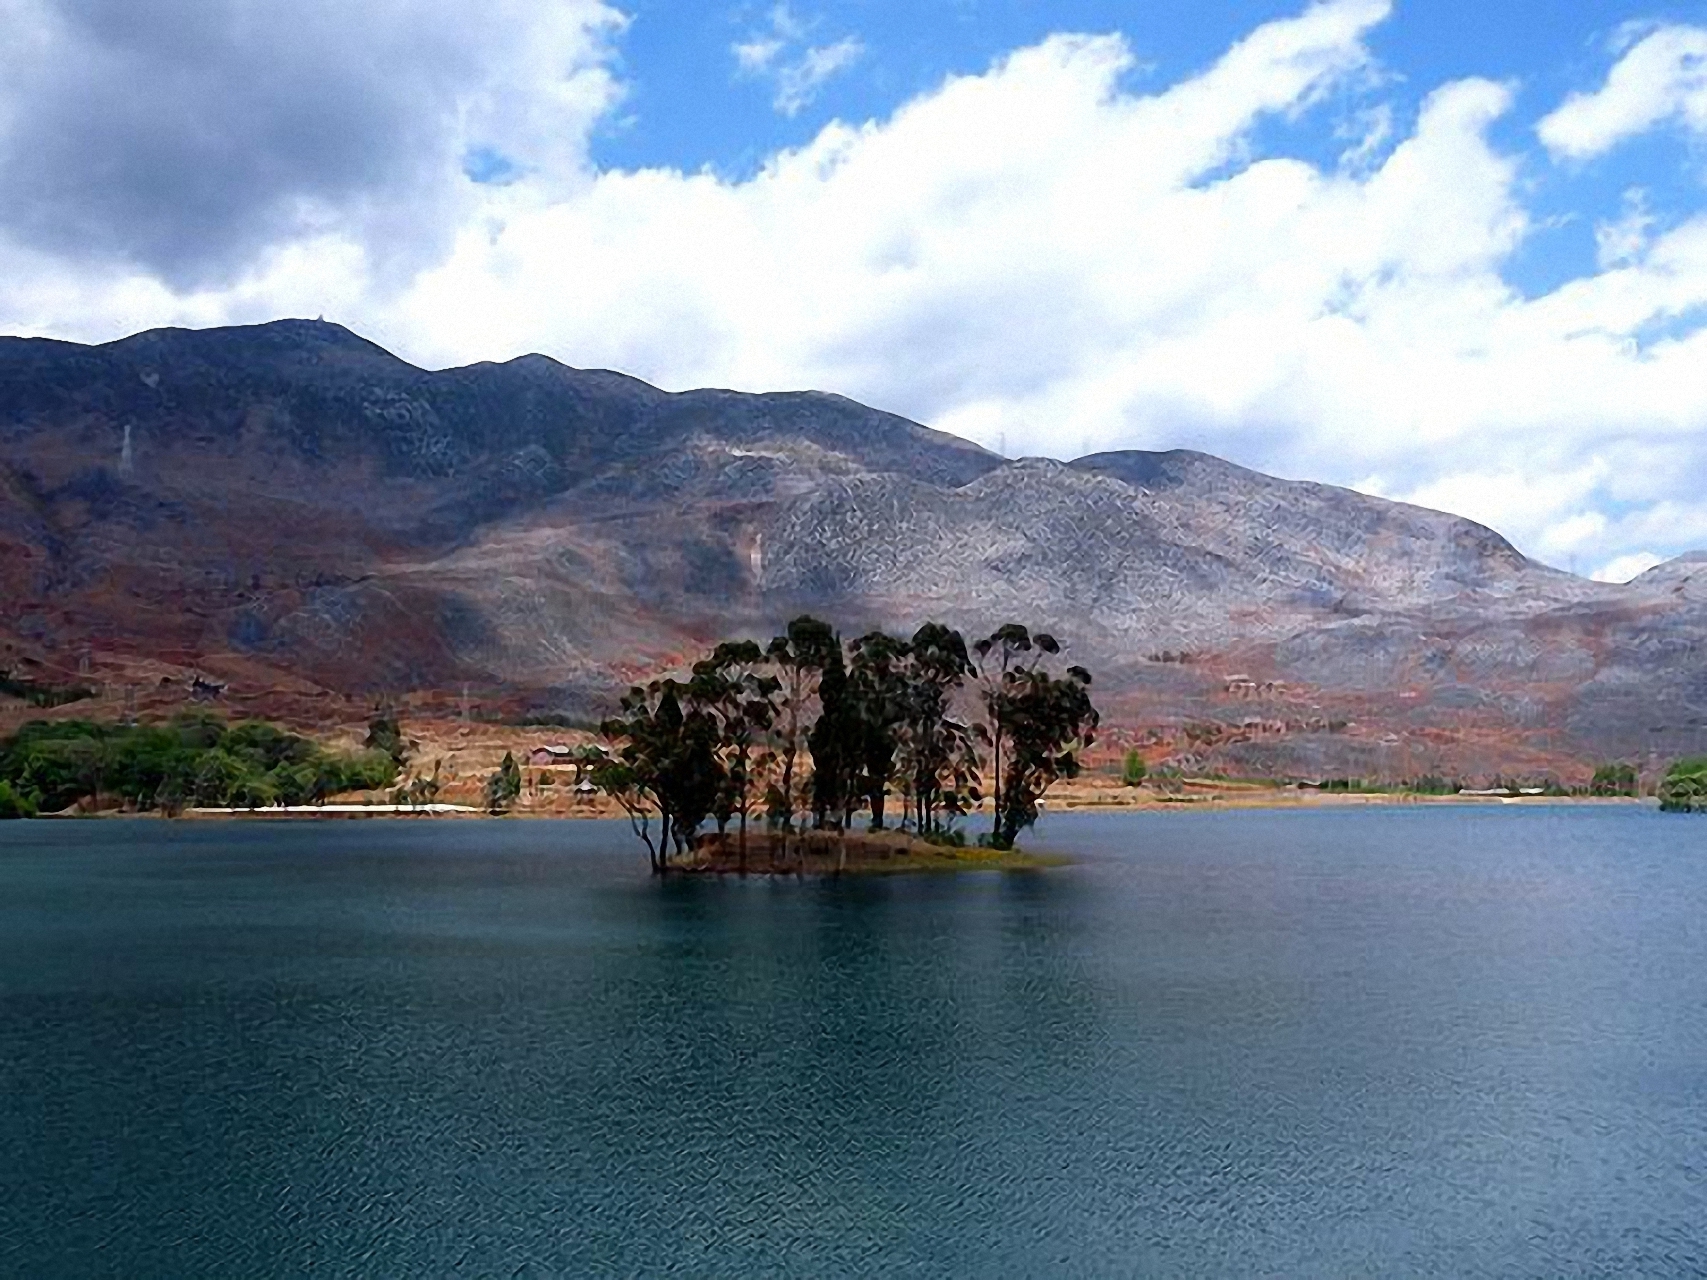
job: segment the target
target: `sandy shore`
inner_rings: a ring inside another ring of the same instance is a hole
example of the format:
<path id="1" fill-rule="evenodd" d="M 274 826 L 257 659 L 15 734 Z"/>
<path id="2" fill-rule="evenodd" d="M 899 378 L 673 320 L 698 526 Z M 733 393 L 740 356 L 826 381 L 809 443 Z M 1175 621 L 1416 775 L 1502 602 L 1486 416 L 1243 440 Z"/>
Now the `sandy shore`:
<path id="1" fill-rule="evenodd" d="M 1132 788 L 1094 777 L 1056 786 L 1042 803 L 1043 813 L 1220 811 L 1229 809 L 1318 810 L 1405 806 L 1653 806 L 1653 798 L 1468 795 L 1431 795 L 1377 792 L 1338 792 L 1211 779 L 1187 779 L 1170 791 L 1147 786 Z M 260 818 L 408 818 L 613 819 L 625 817 L 624 810 L 604 796 L 579 796 L 557 788 L 525 793 L 506 815 L 491 815 L 481 805 L 443 801 L 417 805 L 368 802 L 361 796 L 346 796 L 324 804 L 252 809 L 192 808 L 182 816 L 201 819 Z M 119 810 L 42 816 L 123 816 Z"/>

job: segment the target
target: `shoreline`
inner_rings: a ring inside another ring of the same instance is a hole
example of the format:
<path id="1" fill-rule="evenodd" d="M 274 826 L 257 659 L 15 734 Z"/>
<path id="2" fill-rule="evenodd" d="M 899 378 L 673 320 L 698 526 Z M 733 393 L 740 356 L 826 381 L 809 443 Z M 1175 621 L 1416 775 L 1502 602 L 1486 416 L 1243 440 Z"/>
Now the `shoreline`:
<path id="1" fill-rule="evenodd" d="M 1149 813 L 1239 809 L 1272 811 L 1440 806 L 1447 807 L 1656 807 L 1656 797 L 1429 795 L 1412 793 L 1304 792 L 1232 785 L 1225 788 L 1204 787 L 1179 794 L 1143 793 L 1131 796 L 1108 792 L 1074 793 L 1047 797 L 1041 807 L 1043 817 L 1067 813 Z M 450 818 L 462 820 L 565 820 L 612 821 L 626 816 L 617 806 L 585 805 L 568 808 L 521 807 L 498 814 L 476 806 L 439 802 L 421 805 L 345 802 L 316 805 L 273 806 L 256 808 L 202 807 L 187 809 L 175 816 L 179 820 L 393 819 Z M 173 817 L 158 810 L 103 809 L 38 814 L 35 820 L 58 820 Z M 754 832 L 751 839 L 762 839 L 766 833 Z M 974 814 L 988 815 L 987 806 Z"/>

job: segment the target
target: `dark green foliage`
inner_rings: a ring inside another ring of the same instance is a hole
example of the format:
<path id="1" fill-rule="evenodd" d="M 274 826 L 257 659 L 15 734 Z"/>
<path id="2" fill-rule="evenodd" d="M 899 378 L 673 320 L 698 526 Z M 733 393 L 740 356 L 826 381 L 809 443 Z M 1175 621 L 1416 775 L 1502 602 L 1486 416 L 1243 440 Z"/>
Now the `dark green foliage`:
<path id="1" fill-rule="evenodd" d="M 893 773 L 907 707 L 907 660 L 911 651 L 906 641 L 874 631 L 854 641 L 850 647 L 850 692 L 856 712 L 857 768 L 854 786 L 872 814 L 872 828 L 879 831 L 884 827 L 887 790 Z"/>
<path id="2" fill-rule="evenodd" d="M 1040 664 L 1060 651 L 1054 639 L 1011 624 L 977 647 L 986 675 L 984 704 L 996 728 L 962 719 L 964 681 L 977 671 L 962 634 L 940 623 L 926 623 L 907 641 L 873 631 L 845 648 L 828 623 L 801 616 L 763 650 L 752 641 L 725 642 L 694 666 L 688 682 L 664 679 L 631 689 L 602 730 L 615 749 L 591 771 L 595 785 L 622 804 L 657 873 L 667 871 L 709 817 L 722 833 L 739 816 L 744 867 L 746 822 L 754 797 L 761 797 L 772 830 L 792 832 L 802 797 L 808 798 L 816 827 L 845 830 L 860 807 L 870 808 L 873 829 L 882 829 L 891 786 L 907 799 L 906 827 L 947 844 L 965 840 L 953 823 L 980 803 L 983 761 L 978 746 L 992 742 L 1012 756 L 997 815 L 998 838 L 1010 848 L 1015 833 L 1036 818 L 1038 797 L 1054 780 L 1078 773 L 1078 750 L 1091 742 L 1097 718 L 1088 696 L 1089 674 L 1075 666 L 1058 679 Z"/>
<path id="3" fill-rule="evenodd" d="M 622 700 L 620 714 L 604 722 L 603 733 L 621 743 L 613 761 L 595 770 L 595 781 L 626 808 L 636 832 L 646 843 L 654 872 L 667 871 L 672 851 L 685 852 L 698 829 L 712 813 L 725 784 L 725 767 L 720 755 L 720 724 L 695 687 L 670 679 L 632 688 Z M 650 816 L 654 811 L 660 819 L 660 833 L 655 845 L 650 835 Z"/>
<path id="4" fill-rule="evenodd" d="M 936 622 L 925 623 L 912 637 L 904 677 L 900 731 L 899 769 L 902 788 L 909 797 L 912 821 L 920 835 L 930 835 L 977 805 L 981 798 L 976 731 L 952 714 L 954 696 L 974 670 L 964 638 L 959 632 Z"/>
<path id="5" fill-rule="evenodd" d="M 0 780 L 0 820 L 30 818 L 36 816 L 36 809 L 29 797 L 21 795 L 5 780 Z"/>
<path id="6" fill-rule="evenodd" d="M 338 792 L 387 786 L 396 774 L 395 764 L 384 754 L 366 752 L 353 756 L 326 752 L 308 740 L 255 720 L 230 726 L 210 716 L 191 714 L 160 724 L 124 726 L 79 721 L 33 722 L 0 744 L 0 779 L 9 784 L 14 794 L 41 812 L 54 812 L 91 798 L 137 810 L 176 812 L 187 805 L 218 807 L 259 807 L 267 804 L 316 802 Z"/>
<path id="7" fill-rule="evenodd" d="M 410 753 L 410 747 L 401 730 L 400 722 L 393 712 L 382 710 L 377 712 L 370 721 L 364 747 L 369 750 L 381 751 L 388 755 L 400 769 L 407 761 Z"/>
<path id="8" fill-rule="evenodd" d="M 1677 761 L 1668 770 L 1659 787 L 1660 808 L 1668 812 L 1707 812 L 1707 757 L 1696 757 Z"/>
<path id="9" fill-rule="evenodd" d="M 833 825 L 842 830 L 859 796 L 862 755 L 859 710 L 839 645 L 827 655 L 819 686 L 820 714 L 807 739 L 813 765 L 811 793 L 815 827 L 822 829 Z"/>
<path id="10" fill-rule="evenodd" d="M 522 788 L 522 778 L 519 766 L 511 752 L 506 751 L 498 770 L 489 776 L 485 785 L 485 797 L 487 808 L 492 814 L 506 811 L 520 795 Z M 405 803 L 419 803 L 412 799 L 405 799 Z M 436 781 L 433 785 L 436 793 Z"/>
<path id="11" fill-rule="evenodd" d="M 764 655 L 777 671 L 780 685 L 777 727 L 779 738 L 780 777 L 770 808 L 780 816 L 783 830 L 792 830 L 798 795 L 797 768 L 800 750 L 806 743 L 810 712 L 824 671 L 833 662 L 841 664 L 841 645 L 831 626 L 807 614 L 790 621 L 783 635 L 773 638 Z"/>
<path id="12" fill-rule="evenodd" d="M 1141 753 L 1134 749 L 1129 749 L 1124 758 L 1122 776 L 1124 785 L 1128 787 L 1137 787 L 1143 784 L 1147 776 L 1147 766 Z"/>
<path id="13" fill-rule="evenodd" d="M 1420 795 L 1455 795 L 1463 789 L 1462 782 L 1432 774 L 1420 777 L 1409 783 L 1405 789 Z"/>
<path id="14" fill-rule="evenodd" d="M 748 640 L 720 643 L 710 656 L 694 666 L 691 687 L 695 702 L 716 717 L 720 726 L 719 753 L 723 763 L 722 779 L 712 811 L 722 832 L 733 818 L 739 821 L 738 847 L 744 868 L 747 845 L 747 830 L 753 789 L 773 758 L 766 751 L 756 750 L 776 723 L 781 681 L 759 670 L 766 659 L 756 642 Z"/>
<path id="15" fill-rule="evenodd" d="M 1087 692 L 1091 676 L 1081 667 L 1069 667 L 1066 677 L 1054 677 L 1043 664 L 1060 653 L 1059 643 L 1047 633 L 1032 633 L 1022 625 L 1010 622 L 975 644 L 991 749 L 995 827 L 990 840 L 997 847 L 1010 849 L 1020 830 L 1035 822 L 1039 797 L 1057 778 L 1077 776 L 1080 750 L 1092 743 L 1098 719 Z M 1144 777 L 1143 759 L 1133 751 L 1126 760 L 1127 785 L 1137 785 Z"/>
<path id="16" fill-rule="evenodd" d="M 1595 772 L 1590 785 L 1590 794 L 1597 796 L 1616 796 L 1635 797 L 1641 794 L 1640 780 L 1636 766 L 1627 763 L 1601 765 Z"/>
<path id="17" fill-rule="evenodd" d="M 1036 822 L 1039 798 L 1057 779 L 1076 777 L 1080 769 L 1079 751 L 1093 743 L 1099 717 L 1089 697 L 1090 675 L 1083 667 L 1073 666 L 1060 678 L 1039 667 L 1008 672 L 997 700 L 1004 734 L 1010 745 L 1010 760 L 991 841 L 999 848 L 1011 848 L 1020 831 Z"/>

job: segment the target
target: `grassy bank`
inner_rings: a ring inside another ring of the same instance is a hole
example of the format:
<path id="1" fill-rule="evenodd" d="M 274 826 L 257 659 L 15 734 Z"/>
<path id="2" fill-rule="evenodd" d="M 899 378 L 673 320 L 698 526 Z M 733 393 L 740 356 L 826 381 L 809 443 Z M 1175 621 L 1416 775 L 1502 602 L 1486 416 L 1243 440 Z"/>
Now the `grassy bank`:
<path id="1" fill-rule="evenodd" d="M 672 864 L 671 870 L 698 874 L 811 875 L 879 875 L 980 870 L 1035 870 L 1067 864 L 1067 858 L 1022 851 L 936 844 L 899 832 L 837 834 L 813 831 L 790 835 L 749 831 L 744 858 L 737 834 L 703 836 L 687 860 Z"/>

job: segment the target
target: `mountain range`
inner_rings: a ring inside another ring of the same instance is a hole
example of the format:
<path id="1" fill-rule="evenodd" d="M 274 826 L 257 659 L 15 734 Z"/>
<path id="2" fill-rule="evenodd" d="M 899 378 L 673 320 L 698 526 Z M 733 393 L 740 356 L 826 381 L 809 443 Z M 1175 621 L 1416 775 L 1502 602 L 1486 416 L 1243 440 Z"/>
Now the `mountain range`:
<path id="1" fill-rule="evenodd" d="M 1053 630 L 1095 672 L 1106 717 L 1130 738 L 1166 739 L 1189 764 L 1246 772 L 1371 773 L 1566 769 L 1599 759 L 1657 760 L 1707 745 L 1707 554 L 1684 556 L 1621 586 L 1591 582 L 1529 560 L 1493 530 L 1458 517 L 1321 484 L 1276 479 L 1201 453 L 1121 451 L 1066 461 L 1006 458 L 907 420 L 828 393 L 665 392 L 619 373 L 573 369 L 538 355 L 441 371 L 420 370 L 336 324 L 294 320 L 204 331 L 160 329 L 100 346 L 0 338 L 0 643 L 17 669 L 177 688 L 197 672 L 243 696 L 307 715 L 318 701 L 476 699 L 515 711 L 594 716 L 624 683 L 728 634 L 768 635 L 786 618 L 810 610 L 851 633 L 938 618 L 979 633 L 1011 618 Z"/>

